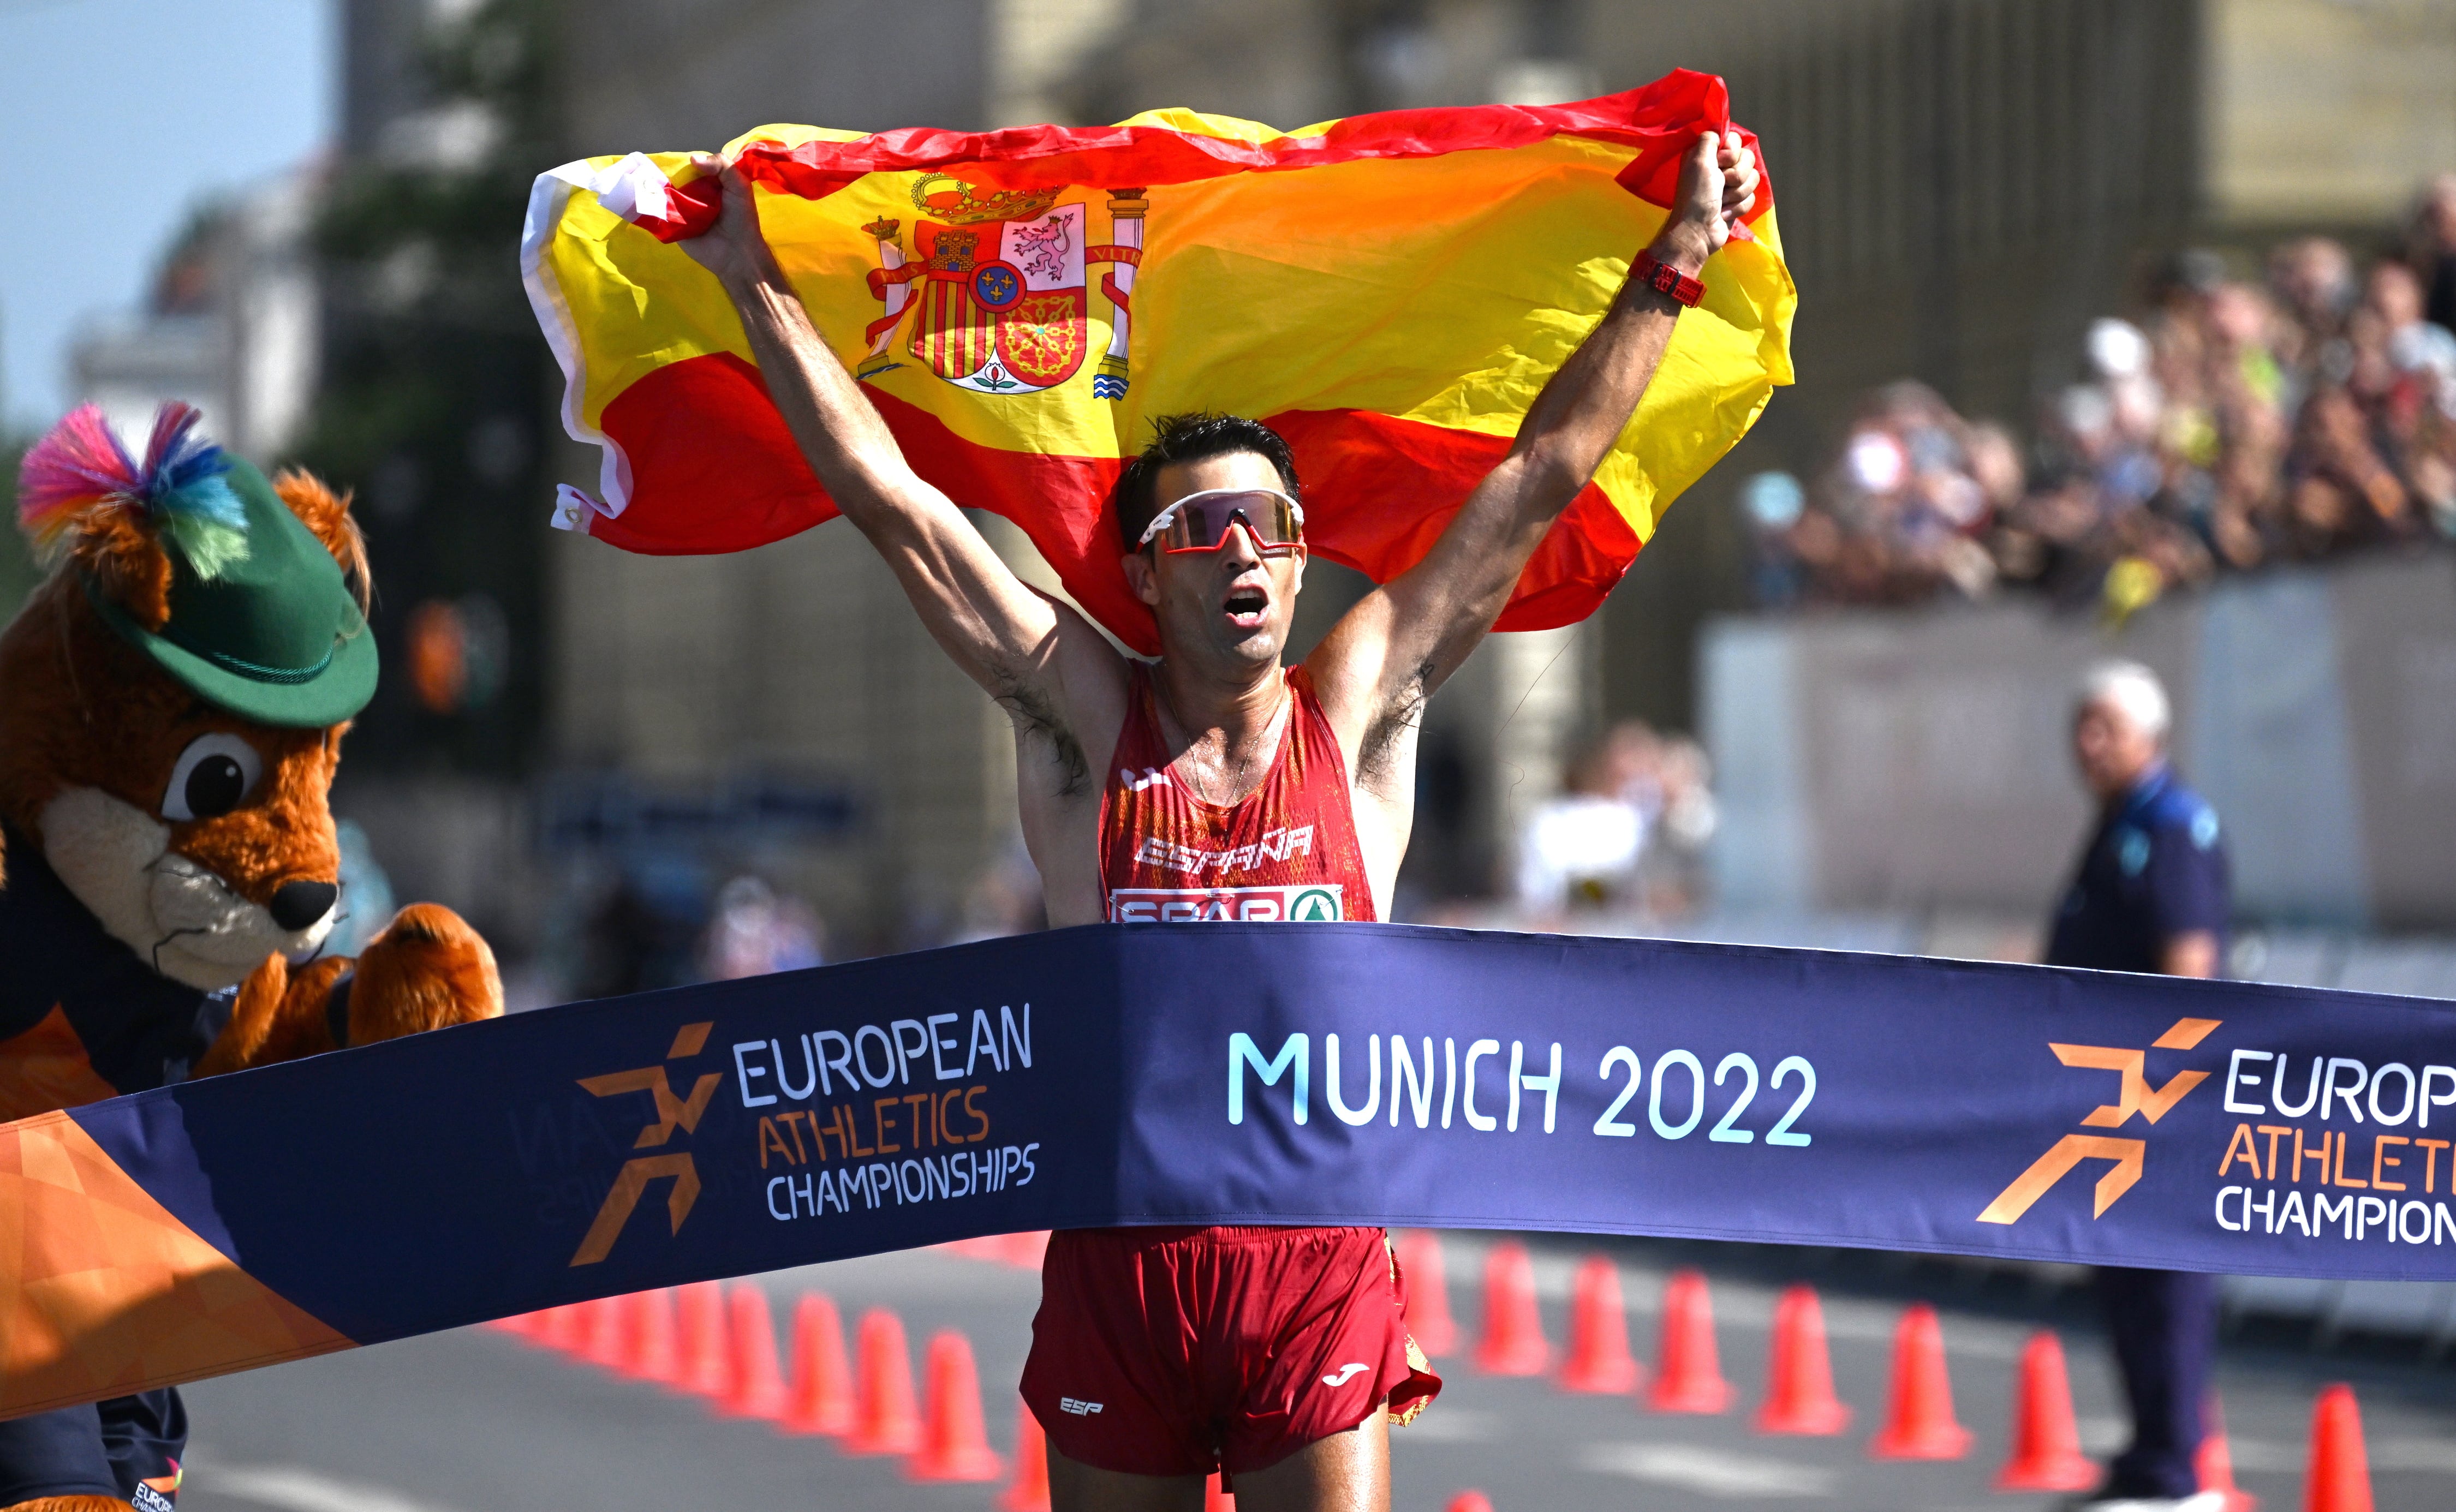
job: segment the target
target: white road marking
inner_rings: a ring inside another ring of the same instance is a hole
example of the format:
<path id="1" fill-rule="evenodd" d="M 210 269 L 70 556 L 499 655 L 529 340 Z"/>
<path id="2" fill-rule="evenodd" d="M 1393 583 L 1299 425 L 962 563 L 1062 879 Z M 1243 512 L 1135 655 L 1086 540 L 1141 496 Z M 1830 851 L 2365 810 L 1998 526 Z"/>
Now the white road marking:
<path id="1" fill-rule="evenodd" d="M 1597 1473 L 1618 1475 L 1727 1498 L 1822 1497 L 1832 1493 L 1836 1476 L 1828 1470 L 1691 1444 L 1591 1444 L 1581 1456 L 1582 1467 Z"/>
<path id="2" fill-rule="evenodd" d="M 2098 1458 L 2112 1457 L 2129 1444 L 2132 1435 L 2132 1426 L 2128 1419 L 2106 1417 L 2092 1417 L 2078 1420 L 2076 1427 L 2083 1452 Z"/>
<path id="3" fill-rule="evenodd" d="M 2242 1438 L 2229 1435 L 2228 1447 L 2231 1465 L 2238 1472 L 2299 1473 L 2304 1468 L 2306 1450 L 2304 1445 L 2277 1440 Z"/>
<path id="4" fill-rule="evenodd" d="M 445 1504 L 413 1498 L 384 1487 L 341 1479 L 303 1467 L 277 1465 L 236 1466 L 210 1462 L 201 1466 L 189 1465 L 190 1489 L 233 1496 L 285 1512 L 455 1512 Z"/>
<path id="5" fill-rule="evenodd" d="M 2369 1449 L 2369 1464 L 2375 1469 L 2456 1475 L 2456 1442 L 2439 1439 L 2384 1439 Z"/>
<path id="6" fill-rule="evenodd" d="M 1394 1426 L 1389 1440 L 1395 1447 L 1412 1442 L 1484 1442 L 1500 1437 L 1501 1420 L 1494 1414 L 1436 1402 L 1412 1423 Z"/>
<path id="7" fill-rule="evenodd" d="M 2443 1440 L 2413 1438 L 2381 1438 L 2366 1444 L 2366 1461 L 2371 1470 L 2449 1475 L 2456 1475 L 2456 1443 Z M 2239 1471 L 2299 1474 L 2306 1468 L 2308 1456 L 2307 1442 L 2249 1439 L 2229 1439 L 2229 1448 L 2234 1467 Z"/>

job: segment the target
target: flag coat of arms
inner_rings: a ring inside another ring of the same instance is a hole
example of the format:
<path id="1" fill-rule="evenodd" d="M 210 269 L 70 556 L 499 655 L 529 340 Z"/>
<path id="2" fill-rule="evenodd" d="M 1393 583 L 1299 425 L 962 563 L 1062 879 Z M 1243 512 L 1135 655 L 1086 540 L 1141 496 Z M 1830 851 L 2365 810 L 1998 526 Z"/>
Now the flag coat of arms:
<path id="1" fill-rule="evenodd" d="M 960 504 L 1002 514 L 1024 529 L 1078 603 L 1132 647 L 1157 649 L 1149 611 L 1126 589 L 1109 491 L 1159 416 L 1200 409 L 1258 418 L 1286 436 L 1299 461 L 1311 551 L 1385 581 L 1415 562 L 1509 442 L 1542 385 L 1594 327 L 1666 216 L 1682 155 L 1700 132 L 1732 126 L 1722 80 L 1682 71 L 1637 91 L 1555 107 L 1495 106 L 1387 112 L 1287 131 L 1172 109 L 1103 128 L 1035 127 L 971 134 L 916 128 L 866 135 L 798 126 L 762 126 L 722 150 L 756 188 L 765 234 L 819 332 L 860 381 L 919 473 Z M 530 204 L 522 255 L 532 303 L 566 376 L 565 426 L 604 451 L 598 496 L 563 489 L 554 521 L 636 552 L 681 554 L 744 550 L 802 531 L 836 514 L 769 400 L 739 323 L 717 281 L 675 244 L 713 220 L 717 187 L 675 153 L 584 159 L 540 175 Z M 1530 630 L 1575 623 L 1601 603 L 1674 499 L 1735 443 L 1791 373 L 1788 341 L 1797 296 L 1782 256 L 1770 177 L 1747 226 L 1706 267 L 1704 303 L 1683 315 L 1654 382 L 1619 443 L 1529 563 L 1499 628 Z"/>

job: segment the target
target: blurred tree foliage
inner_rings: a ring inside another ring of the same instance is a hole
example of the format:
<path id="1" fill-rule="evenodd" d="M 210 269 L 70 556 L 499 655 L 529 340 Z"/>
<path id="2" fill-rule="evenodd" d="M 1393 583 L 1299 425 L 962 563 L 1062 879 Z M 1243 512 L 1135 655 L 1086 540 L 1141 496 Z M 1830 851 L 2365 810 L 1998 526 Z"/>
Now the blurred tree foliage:
<path id="1" fill-rule="evenodd" d="M 12 618 L 43 576 L 33 559 L 31 544 L 14 527 L 0 529 L 0 625 Z M 0 501 L 15 501 L 18 465 L 32 440 L 0 436 Z"/>
<path id="2" fill-rule="evenodd" d="M 374 567 L 384 677 L 350 745 L 350 767 L 519 776 L 535 759 L 544 668 L 541 540 L 549 503 L 541 424 L 550 408 L 551 361 L 523 295 L 516 251 L 532 177 L 557 159 L 548 0 L 491 0 L 425 32 L 419 51 L 420 107 L 338 163 L 316 230 L 326 312 L 322 385 L 298 460 L 338 486 L 354 487 Z"/>

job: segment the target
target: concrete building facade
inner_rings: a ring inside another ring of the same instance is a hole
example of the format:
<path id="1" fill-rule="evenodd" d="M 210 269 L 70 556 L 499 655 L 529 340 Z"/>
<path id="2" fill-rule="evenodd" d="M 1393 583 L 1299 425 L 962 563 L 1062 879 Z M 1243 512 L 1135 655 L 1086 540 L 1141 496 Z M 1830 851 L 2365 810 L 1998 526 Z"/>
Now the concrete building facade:
<path id="1" fill-rule="evenodd" d="M 258 462 L 277 459 L 297 439 L 308 413 L 317 382 L 319 315 L 308 233 L 317 174 L 303 169 L 275 179 L 198 214 L 169 252 L 144 308 L 83 331 L 70 353 L 72 380 L 78 400 L 97 403 L 113 425 L 139 445 L 159 404 L 176 398 L 198 406 L 206 434 Z"/>

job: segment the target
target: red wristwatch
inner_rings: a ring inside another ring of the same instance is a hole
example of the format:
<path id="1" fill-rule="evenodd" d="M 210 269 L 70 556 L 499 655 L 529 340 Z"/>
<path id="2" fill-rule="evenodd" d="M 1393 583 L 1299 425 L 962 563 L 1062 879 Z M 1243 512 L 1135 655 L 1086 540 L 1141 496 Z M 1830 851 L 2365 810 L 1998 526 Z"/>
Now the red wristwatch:
<path id="1" fill-rule="evenodd" d="M 1706 288 L 1700 279 L 1683 275 L 1676 269 L 1646 254 L 1641 254 L 1633 269 L 1634 276 L 1657 291 L 1684 306 L 1692 308 L 1700 304 Z"/>

